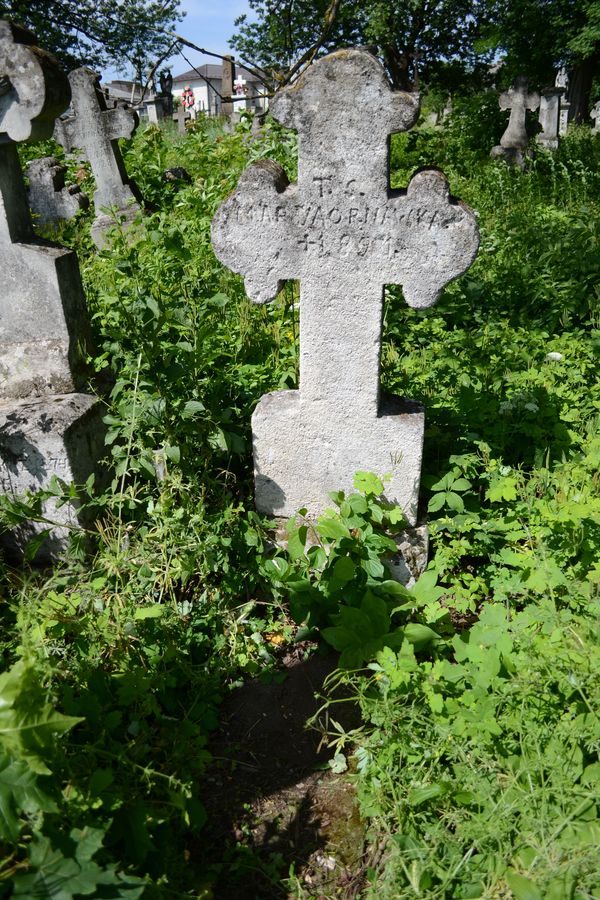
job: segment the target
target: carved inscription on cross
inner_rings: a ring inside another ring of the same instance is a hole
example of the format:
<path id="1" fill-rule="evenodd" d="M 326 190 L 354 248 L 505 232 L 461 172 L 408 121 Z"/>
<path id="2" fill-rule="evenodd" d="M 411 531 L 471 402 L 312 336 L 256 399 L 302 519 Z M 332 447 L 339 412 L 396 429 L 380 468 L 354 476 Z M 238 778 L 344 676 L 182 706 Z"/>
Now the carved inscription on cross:
<path id="1" fill-rule="evenodd" d="M 244 275 L 248 296 L 259 304 L 275 297 L 285 279 L 300 279 L 300 391 L 279 391 L 263 397 L 253 417 L 253 431 L 257 506 L 261 511 L 285 517 L 304 505 L 313 516 L 329 504 L 328 491 L 352 486 L 353 472 L 363 469 L 392 475 L 385 494 L 402 505 L 409 521 L 415 520 L 423 434 L 423 413 L 417 405 L 395 398 L 379 401 L 379 373 L 384 284 L 402 284 L 407 302 L 416 308 L 433 305 L 445 283 L 461 274 L 473 261 L 478 245 L 477 222 L 469 209 L 450 199 L 446 179 L 437 169 L 416 173 L 405 192 L 388 189 L 388 135 L 411 127 L 418 114 L 418 100 L 412 95 L 392 92 L 379 62 L 365 51 L 340 51 L 314 63 L 294 85 L 278 93 L 271 104 L 271 112 L 281 123 L 299 131 L 299 182 L 289 185 L 279 164 L 264 160 L 246 169 L 235 192 L 221 205 L 213 222 L 213 242 L 217 255 L 228 267 Z"/>
<path id="2" fill-rule="evenodd" d="M 510 116 L 508 125 L 500 141 L 500 146 L 506 148 L 517 148 L 522 149 L 527 147 L 529 138 L 526 129 L 526 112 L 529 108 L 532 112 L 540 106 L 540 97 L 539 93 L 527 94 L 528 80 L 523 76 L 518 76 L 509 90 L 499 96 L 499 105 L 502 110 L 510 109 Z"/>
<path id="3" fill-rule="evenodd" d="M 137 125 L 137 118 L 132 111 L 122 108 L 107 109 L 105 97 L 99 87 L 99 75 L 84 66 L 69 73 L 72 96 L 72 106 L 74 115 L 57 121 L 54 138 L 68 151 L 78 148 L 84 152 L 91 166 L 96 183 L 94 201 L 97 218 L 103 208 L 128 209 L 137 198 L 127 175 L 117 141 L 123 137 L 131 137 Z"/>

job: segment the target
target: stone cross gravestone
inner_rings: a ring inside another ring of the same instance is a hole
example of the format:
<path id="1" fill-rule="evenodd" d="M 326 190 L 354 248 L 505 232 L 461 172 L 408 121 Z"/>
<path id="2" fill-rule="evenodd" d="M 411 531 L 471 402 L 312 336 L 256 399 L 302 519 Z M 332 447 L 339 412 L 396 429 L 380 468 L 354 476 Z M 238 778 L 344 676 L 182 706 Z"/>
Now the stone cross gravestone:
<path id="1" fill-rule="evenodd" d="M 300 279 L 300 389 L 265 394 L 252 418 L 257 508 L 268 515 L 290 517 L 302 506 L 314 517 L 330 505 L 329 491 L 352 489 L 354 472 L 362 469 L 389 476 L 385 497 L 401 505 L 410 524 L 416 521 L 424 424 L 423 409 L 416 403 L 392 397 L 380 398 L 379 369 L 384 284 L 402 284 L 406 301 L 417 309 L 434 304 L 445 284 L 462 273 L 473 262 L 478 246 L 478 230 L 473 212 L 450 197 L 445 175 L 433 169 L 417 172 L 405 190 L 390 190 L 388 179 L 388 140 L 391 132 L 406 130 L 417 120 L 419 105 L 415 95 L 392 92 L 379 62 L 366 51 L 346 49 L 317 61 L 294 84 L 275 95 L 270 108 L 273 117 L 299 133 L 298 183 L 290 185 L 281 166 L 267 159 L 248 167 L 235 191 L 220 207 L 213 221 L 212 237 L 216 255 L 232 270 L 244 275 L 247 294 L 257 304 L 273 299 L 286 279 Z"/>
<path id="2" fill-rule="evenodd" d="M 44 157 L 30 161 L 27 165 L 27 173 L 29 181 L 28 195 L 30 208 L 36 216 L 36 224 L 47 226 L 55 225 L 58 221 L 71 219 L 78 211 L 89 207 L 89 199 L 80 189 L 78 185 L 65 186 L 65 179 L 66 167 L 60 164 L 55 157 Z"/>
<path id="3" fill-rule="evenodd" d="M 526 128 L 526 110 L 536 110 L 540 103 L 540 97 L 538 93 L 529 94 L 527 77 L 518 76 L 509 90 L 500 95 L 499 102 L 501 110 L 510 110 L 510 116 L 508 125 L 500 140 L 500 145 L 493 148 L 490 155 L 494 158 L 503 158 L 507 163 L 523 167 L 529 138 Z"/>
<path id="4" fill-rule="evenodd" d="M 92 472 L 102 444 L 101 407 L 96 398 L 78 391 L 85 382 L 84 354 L 88 336 L 88 323 L 76 255 L 70 251 L 35 239 L 15 142 L 50 138 L 56 116 L 69 105 L 69 83 L 52 56 L 34 46 L 35 38 L 28 32 L 5 21 L 0 21 L 0 81 L 5 87 L 0 96 L 0 270 L 3 274 L 0 295 L 0 490 L 13 496 L 46 487 L 53 475 L 81 484 Z M 43 527 L 32 524 L 0 538 L 2 545 L 17 554 L 29 537 Z M 51 519 L 65 524 L 76 524 L 75 511 L 69 504 L 58 509 L 49 501 L 44 510 Z M 56 528 L 47 540 L 41 554 L 48 556 L 64 541 L 64 529 Z"/>
<path id="5" fill-rule="evenodd" d="M 536 137 L 536 142 L 546 149 L 554 150 L 558 148 L 559 140 L 559 122 L 562 88 L 554 88 L 556 89 L 545 91 L 541 95 L 539 111 L 539 120 L 542 130 Z"/>
<path id="6" fill-rule="evenodd" d="M 68 74 L 71 88 L 73 115 L 56 121 L 54 137 L 68 152 L 76 148 L 83 151 L 91 166 L 96 183 L 96 190 L 94 194 L 95 218 L 92 228 L 92 236 L 97 246 L 103 247 L 106 230 L 115 224 L 115 212 L 127 222 L 131 221 L 139 211 L 139 192 L 127 175 L 118 143 L 118 138 L 131 137 L 137 126 L 137 116 L 133 111 L 119 107 L 108 109 L 105 96 L 99 86 L 99 75 L 84 66 Z"/>
<path id="7" fill-rule="evenodd" d="M 177 122 L 178 130 L 178 134 L 186 134 L 186 129 L 185 123 L 188 116 L 188 114 L 184 106 L 180 104 L 173 115 L 173 120 Z"/>
<path id="8" fill-rule="evenodd" d="M 600 132 L 600 101 L 597 101 L 590 113 L 590 116 L 593 121 L 592 133 L 596 134 Z"/>

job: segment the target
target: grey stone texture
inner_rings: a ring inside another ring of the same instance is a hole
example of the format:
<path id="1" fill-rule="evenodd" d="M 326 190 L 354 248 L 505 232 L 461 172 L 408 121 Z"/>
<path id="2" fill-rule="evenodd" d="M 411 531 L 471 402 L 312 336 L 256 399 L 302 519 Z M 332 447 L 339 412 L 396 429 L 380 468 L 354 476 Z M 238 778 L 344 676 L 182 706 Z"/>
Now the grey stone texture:
<path id="1" fill-rule="evenodd" d="M 50 138 L 55 116 L 69 105 L 69 85 L 53 57 L 33 45 L 33 36 L 0 21 L 0 81 L 10 82 L 10 90 L 0 96 L 0 265 L 3 277 L 0 298 L 0 488 L 13 496 L 30 487 L 46 487 L 54 474 L 67 479 L 76 472 L 92 472 L 95 460 L 91 454 L 102 431 L 91 421 L 98 418 L 100 406 L 96 398 L 76 392 L 85 382 L 84 352 L 88 339 L 88 323 L 76 256 L 72 252 L 34 237 L 24 182 L 14 140 Z M 0 542 L 13 550 L 21 548 L 26 535 L 46 527 L 32 525 L 11 536 L 0 535 Z M 45 557 L 65 539 L 62 531 L 51 535 L 40 553 Z M 67 507 L 60 512 L 62 522 L 76 513 Z"/>
<path id="2" fill-rule="evenodd" d="M 539 120 L 542 130 L 536 137 L 536 142 L 544 148 L 554 150 L 558 148 L 559 140 L 559 121 L 561 102 L 561 97 L 563 92 L 562 88 L 557 88 L 553 90 L 546 91 L 541 95 L 539 111 Z"/>
<path id="3" fill-rule="evenodd" d="M 592 131 L 595 135 L 600 132 L 600 101 L 597 101 L 590 113 L 590 116 L 593 121 Z"/>
<path id="4" fill-rule="evenodd" d="M 225 265 L 244 276 L 248 296 L 259 304 L 273 299 L 286 279 L 300 279 L 300 390 L 268 393 L 260 400 L 252 419 L 257 508 L 273 516 L 290 516 L 303 506 L 314 517 L 330 505 L 329 491 L 351 490 L 355 471 L 367 470 L 392 477 L 386 487 L 386 498 L 401 505 L 410 524 L 416 522 L 424 423 L 423 409 L 414 402 L 393 397 L 380 398 L 379 375 L 383 293 L 385 284 L 402 284 L 406 301 L 417 309 L 433 305 L 446 284 L 466 270 L 477 254 L 478 230 L 473 212 L 450 196 L 444 174 L 432 168 L 415 174 L 405 191 L 388 189 L 388 135 L 412 127 L 420 110 L 416 95 L 392 92 L 379 62 L 366 51 L 345 49 L 314 63 L 293 85 L 277 93 L 270 106 L 273 117 L 299 134 L 299 182 L 290 185 L 280 165 L 263 159 L 245 170 L 235 192 L 220 206 L 213 221 L 212 234 L 215 252 Z"/>
<path id="5" fill-rule="evenodd" d="M 524 167 L 529 139 L 526 128 L 526 114 L 527 110 L 535 111 L 540 106 L 540 97 L 538 93 L 528 94 L 528 79 L 523 76 L 518 76 L 509 90 L 500 95 L 499 102 L 501 110 L 510 110 L 509 123 L 500 140 L 500 145 L 493 148 L 491 152 L 492 158 L 503 158 L 508 164 Z"/>
<path id="6" fill-rule="evenodd" d="M 89 208 L 89 198 L 82 192 L 78 185 L 65 185 L 65 179 L 66 167 L 60 164 L 55 157 L 44 157 L 32 161 L 27 164 L 27 175 L 29 180 L 28 199 L 31 210 L 36 216 L 35 223 L 44 226 L 52 226 L 62 220 L 68 220 L 74 217 L 79 210 Z"/>
<path id="7" fill-rule="evenodd" d="M 230 118 L 234 110 L 234 105 L 231 99 L 233 94 L 233 85 L 235 78 L 235 69 L 233 57 L 227 55 L 222 58 L 222 74 L 221 89 L 222 97 L 221 114 Z"/>
<path id="8" fill-rule="evenodd" d="M 131 221 L 139 211 L 139 192 L 127 175 L 118 143 L 119 138 L 131 137 L 137 126 L 137 115 L 131 110 L 120 107 L 108 109 L 105 96 L 99 86 L 99 76 L 89 68 L 80 67 L 69 74 L 72 98 L 73 115 L 57 120 L 54 134 L 55 139 L 69 152 L 76 148 L 83 151 L 91 166 L 96 184 L 96 190 L 94 194 L 95 218 L 92 228 L 92 237 L 99 248 L 104 245 L 106 231 L 116 223 L 115 213 L 127 223 Z"/>
<path id="9" fill-rule="evenodd" d="M 176 110 L 173 116 L 173 120 L 177 122 L 178 130 L 179 134 L 186 134 L 186 121 L 190 118 L 185 108 L 181 104 Z"/>
<path id="10" fill-rule="evenodd" d="M 31 401 L 25 400 L 8 404 L 0 402 L 0 491 L 13 497 L 47 488 L 53 475 L 67 483 L 84 484 L 91 474 L 98 471 L 97 461 L 102 456 L 105 430 L 102 421 L 104 409 L 95 396 L 79 393 L 54 395 Z M 11 533 L 1 535 L 0 540 L 3 548 L 11 558 L 18 558 L 24 547 L 33 536 L 52 524 L 51 532 L 38 553 L 37 561 L 49 561 L 63 549 L 70 530 L 80 527 L 78 512 L 72 502 L 58 506 L 54 497 L 44 502 L 44 514 L 49 524 L 28 522 L 17 526 Z"/>

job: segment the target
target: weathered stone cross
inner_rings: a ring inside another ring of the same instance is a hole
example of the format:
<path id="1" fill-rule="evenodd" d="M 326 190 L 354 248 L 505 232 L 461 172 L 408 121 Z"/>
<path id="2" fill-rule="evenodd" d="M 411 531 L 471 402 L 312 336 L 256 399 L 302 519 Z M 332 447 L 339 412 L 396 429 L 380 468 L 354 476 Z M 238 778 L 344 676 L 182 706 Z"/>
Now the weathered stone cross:
<path id="1" fill-rule="evenodd" d="M 247 293 L 258 304 L 273 299 L 286 279 L 300 279 L 300 391 L 279 391 L 263 396 L 252 419 L 257 507 L 274 516 L 289 516 L 302 506 L 315 516 L 329 504 L 328 491 L 351 488 L 354 471 L 363 470 L 392 475 L 385 496 L 401 504 L 409 521 L 415 522 L 424 424 L 423 410 L 416 404 L 394 398 L 379 401 L 379 368 L 384 284 L 401 283 L 408 304 L 422 308 L 434 303 L 445 284 L 463 272 L 475 257 L 479 237 L 471 210 L 450 199 L 446 179 L 437 169 L 415 174 L 405 192 L 388 189 L 388 135 L 411 127 L 419 113 L 416 97 L 391 91 L 380 63 L 364 50 L 339 51 L 313 64 L 296 83 L 277 94 L 269 108 L 277 120 L 297 130 L 300 138 L 298 183 L 289 185 L 281 166 L 267 159 L 248 167 L 234 193 L 220 206 L 213 222 L 213 243 L 218 257 L 234 271 L 244 274 Z"/>
<path id="2" fill-rule="evenodd" d="M 140 209 L 136 202 L 139 197 L 136 187 L 128 178 L 118 144 L 118 138 L 131 136 L 137 125 L 137 116 L 132 111 L 119 107 L 107 109 L 105 96 L 99 87 L 99 76 L 88 68 L 80 67 L 69 74 L 72 97 L 73 116 L 57 120 L 54 137 L 68 151 L 78 148 L 83 151 L 91 166 L 96 183 L 94 201 L 96 217 L 92 230 L 92 234 L 97 244 L 102 245 L 104 231 L 115 222 L 113 216 L 104 214 L 101 210 L 115 208 L 129 219 Z"/>
<path id="3" fill-rule="evenodd" d="M 499 96 L 499 105 L 502 110 L 510 109 L 510 116 L 508 126 L 501 138 L 500 147 L 522 149 L 527 147 L 529 138 L 526 129 L 526 110 L 536 110 L 540 104 L 540 97 L 538 93 L 528 94 L 527 90 L 528 84 L 527 78 L 523 76 L 518 76 L 509 90 Z"/>

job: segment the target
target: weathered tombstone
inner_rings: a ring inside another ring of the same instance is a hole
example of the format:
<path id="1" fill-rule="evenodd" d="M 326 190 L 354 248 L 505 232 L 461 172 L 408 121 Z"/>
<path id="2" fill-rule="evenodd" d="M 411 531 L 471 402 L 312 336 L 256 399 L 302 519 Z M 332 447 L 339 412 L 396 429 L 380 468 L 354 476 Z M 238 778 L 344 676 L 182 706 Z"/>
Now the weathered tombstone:
<path id="1" fill-rule="evenodd" d="M 71 89 L 73 115 L 57 120 L 53 137 L 68 151 L 78 148 L 83 151 L 91 166 L 96 183 L 96 190 L 94 194 L 95 218 L 92 228 L 92 236 L 98 248 L 103 246 L 106 232 L 117 221 L 124 218 L 126 223 L 130 223 L 139 211 L 139 192 L 127 175 L 118 143 L 120 137 L 131 137 L 137 125 L 137 117 L 133 111 L 119 107 L 108 110 L 105 97 L 99 86 L 99 76 L 87 67 L 80 67 L 69 74 Z"/>
<path id="2" fill-rule="evenodd" d="M 162 98 L 157 95 L 145 100 L 149 123 L 158 125 L 160 121 L 164 118 L 164 114 Z"/>
<path id="3" fill-rule="evenodd" d="M 221 111 L 222 115 L 229 117 L 233 111 L 233 104 L 232 99 L 235 76 L 235 69 L 233 57 L 227 55 L 222 58 L 222 71 L 221 88 L 222 102 Z"/>
<path id="4" fill-rule="evenodd" d="M 78 211 L 89 207 L 89 199 L 86 194 L 82 193 L 78 185 L 65 186 L 65 177 L 66 167 L 60 164 L 55 157 L 43 157 L 32 161 L 27 164 L 27 173 L 29 181 L 28 194 L 30 208 L 36 216 L 36 224 L 43 226 L 52 226 L 61 220 L 68 220 L 74 217 Z"/>
<path id="5" fill-rule="evenodd" d="M 500 145 L 493 148 L 491 152 L 492 158 L 503 158 L 507 163 L 524 168 L 529 138 L 526 128 L 526 110 L 537 110 L 541 101 L 538 93 L 529 94 L 527 90 L 528 84 L 527 78 L 523 76 L 518 76 L 509 90 L 499 96 L 499 105 L 502 110 L 510 110 L 510 116 L 508 125 L 500 141 Z"/>
<path id="6" fill-rule="evenodd" d="M 592 118 L 593 122 L 592 133 L 596 134 L 600 132 L 600 101 L 597 101 L 590 113 L 590 117 Z"/>
<path id="7" fill-rule="evenodd" d="M 450 197 L 446 177 L 434 168 L 416 173 L 405 190 L 390 191 L 388 179 L 388 134 L 410 128 L 417 119 L 419 104 L 415 95 L 392 92 L 379 61 L 363 50 L 344 50 L 315 62 L 293 85 L 276 94 L 269 109 L 276 120 L 300 133 L 298 183 L 289 185 L 282 167 L 268 159 L 248 167 L 234 193 L 220 206 L 213 221 L 212 238 L 216 254 L 225 265 L 244 276 L 247 293 L 255 303 L 273 300 L 285 279 L 300 279 L 300 390 L 271 392 L 260 400 L 252 419 L 257 509 L 274 517 L 290 517 L 303 506 L 313 518 L 330 505 L 329 491 L 351 490 L 355 471 L 366 470 L 389 476 L 385 497 L 401 505 L 409 524 L 416 523 L 424 424 L 422 406 L 396 397 L 380 397 L 379 370 L 384 285 L 401 283 L 407 303 L 420 309 L 435 303 L 444 285 L 466 270 L 476 255 L 479 234 L 473 212 Z"/>
<path id="8" fill-rule="evenodd" d="M 0 82 L 5 87 L 0 96 L 0 266 L 2 273 L 0 308 L 0 490 L 12 496 L 46 487 L 54 474 L 67 481 L 84 482 L 92 472 L 102 444 L 101 408 L 97 398 L 79 392 L 86 379 L 84 356 L 88 335 L 88 322 L 76 255 L 66 249 L 35 239 L 15 142 L 50 138 L 55 118 L 69 104 L 69 84 L 53 56 L 34 46 L 35 38 L 28 32 L 5 21 L 0 21 Z M 0 538 L 3 545 L 16 554 L 28 538 L 43 528 L 32 523 Z M 45 505 L 45 515 L 65 526 L 77 524 L 75 509 L 69 504 L 58 509 L 50 502 Z M 64 542 L 65 528 L 57 527 L 47 539 L 40 553 L 47 558 Z"/>
<path id="9" fill-rule="evenodd" d="M 186 126 L 185 124 L 188 117 L 187 111 L 184 106 L 180 104 L 173 115 L 173 120 L 177 122 L 178 130 L 179 134 L 186 134 Z"/>
<path id="10" fill-rule="evenodd" d="M 554 150 L 558 148 L 559 140 L 559 119 L 561 102 L 562 88 L 555 88 L 555 89 L 544 91 L 541 96 L 539 111 L 539 120 L 542 130 L 536 137 L 536 142 L 546 149 Z"/>

